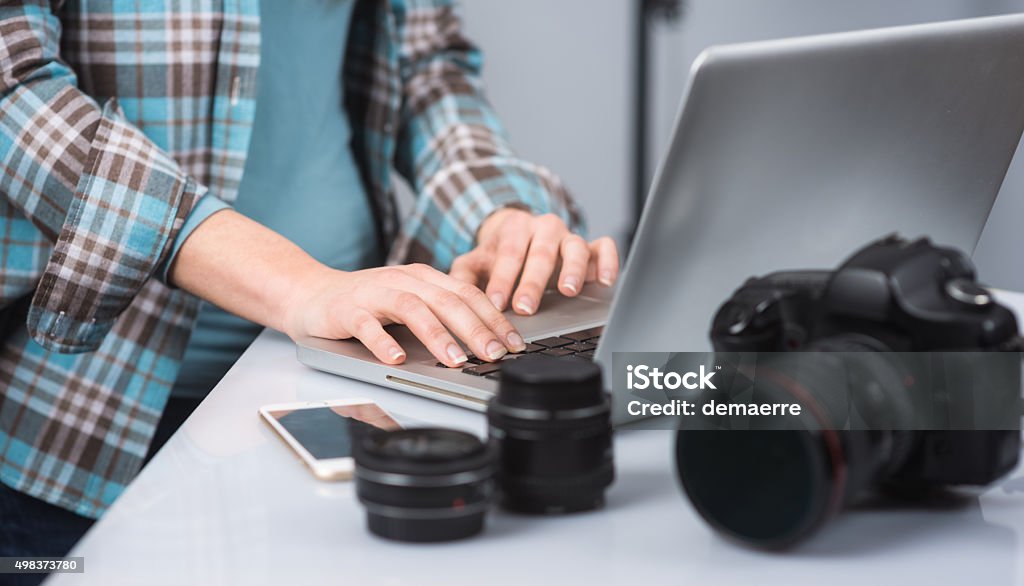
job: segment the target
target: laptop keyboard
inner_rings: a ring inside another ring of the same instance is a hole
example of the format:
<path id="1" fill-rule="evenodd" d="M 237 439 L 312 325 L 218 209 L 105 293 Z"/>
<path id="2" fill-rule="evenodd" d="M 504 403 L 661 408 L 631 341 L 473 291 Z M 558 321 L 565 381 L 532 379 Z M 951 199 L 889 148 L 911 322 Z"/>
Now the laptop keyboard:
<path id="1" fill-rule="evenodd" d="M 460 368 L 464 374 L 492 379 L 499 378 L 502 365 L 507 362 L 529 354 L 538 354 L 556 357 L 574 356 L 592 361 L 604 326 L 595 327 L 529 342 L 523 352 L 515 354 L 508 354 L 499 362 L 487 362 L 469 353 L 467 363 Z M 437 367 L 448 368 L 444 363 L 437 362 Z"/>

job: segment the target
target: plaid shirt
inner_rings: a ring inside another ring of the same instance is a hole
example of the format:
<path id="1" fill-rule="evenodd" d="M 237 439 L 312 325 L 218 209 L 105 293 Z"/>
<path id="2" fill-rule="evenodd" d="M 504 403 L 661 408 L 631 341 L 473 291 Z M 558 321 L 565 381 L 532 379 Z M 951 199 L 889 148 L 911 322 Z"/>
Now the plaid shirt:
<path id="1" fill-rule="evenodd" d="M 230 203 L 236 196 L 251 132 L 260 37 L 257 0 L 66 0 L 0 1 L 0 255 L 0 482 L 85 516 L 98 517 L 120 494 L 139 469 L 178 370 L 199 300 L 160 281 L 159 268 L 195 202 L 207 192 Z M 442 268 L 472 247 L 476 230 L 487 215 L 501 206 L 520 205 L 538 212 L 555 212 L 574 224 L 580 220 L 560 181 L 546 170 L 517 159 L 480 88 L 480 55 L 463 36 L 449 0 L 357 0 L 343 74 L 347 109 L 354 131 L 353 146 L 391 262 L 424 261 Z M 393 168 L 406 178 L 418 196 L 410 217 L 399 223 L 393 193 Z"/>

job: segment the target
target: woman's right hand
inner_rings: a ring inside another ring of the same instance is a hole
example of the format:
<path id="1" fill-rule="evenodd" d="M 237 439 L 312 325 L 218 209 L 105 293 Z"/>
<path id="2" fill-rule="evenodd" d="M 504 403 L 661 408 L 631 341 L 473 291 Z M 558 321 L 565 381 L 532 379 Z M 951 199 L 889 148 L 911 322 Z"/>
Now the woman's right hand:
<path id="1" fill-rule="evenodd" d="M 439 361 L 450 367 L 457 367 L 467 361 L 466 353 L 455 338 L 461 339 L 473 354 L 484 360 L 499 361 L 508 351 L 521 352 L 526 348 L 523 338 L 478 287 L 455 279 L 426 265 L 417 264 L 344 272 L 323 268 L 297 286 L 286 306 L 283 318 L 283 330 L 293 339 L 309 336 L 331 339 L 358 338 L 381 362 L 397 365 L 405 360 L 407 353 L 383 327 L 389 324 L 405 324 Z"/>
<path id="2" fill-rule="evenodd" d="M 466 362 L 467 356 L 455 338 L 461 339 L 468 349 L 483 360 L 497 361 L 509 351 L 519 352 L 525 349 L 523 338 L 477 287 L 453 278 L 426 265 L 386 267 L 350 272 L 333 270 L 320 263 L 285 238 L 231 209 L 212 214 L 189 235 L 172 263 L 169 276 L 172 283 L 242 318 L 282 331 L 294 339 L 310 336 L 332 339 L 358 338 L 382 362 L 393 365 L 403 362 L 407 354 L 383 327 L 390 323 L 406 324 L 440 362 L 454 368 Z"/>

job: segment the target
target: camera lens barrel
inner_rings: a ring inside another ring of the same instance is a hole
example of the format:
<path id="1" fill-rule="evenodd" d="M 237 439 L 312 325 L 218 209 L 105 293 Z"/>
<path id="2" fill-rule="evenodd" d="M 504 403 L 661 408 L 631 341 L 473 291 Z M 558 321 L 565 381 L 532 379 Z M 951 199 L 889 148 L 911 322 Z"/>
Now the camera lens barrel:
<path id="1" fill-rule="evenodd" d="M 514 360 L 503 368 L 499 392 L 488 406 L 489 435 L 497 447 L 499 464 L 497 479 L 501 505 L 508 510 L 536 514 L 558 514 L 596 509 L 603 506 L 605 489 L 614 481 L 610 403 L 603 390 L 600 368 L 591 362 L 573 358 L 558 359 L 544 356 L 528 356 Z"/>
<path id="2" fill-rule="evenodd" d="M 450 429 L 422 428 L 390 431 L 374 430 L 367 432 L 357 443 L 354 451 L 356 489 L 359 500 L 366 507 L 368 528 L 374 534 L 393 540 L 413 542 L 433 542 L 455 540 L 475 535 L 483 529 L 486 512 L 492 500 L 495 465 L 494 451 L 474 435 Z"/>
<path id="3" fill-rule="evenodd" d="M 683 489 L 699 514 L 714 528 L 738 541 L 764 549 L 784 549 L 809 537 L 834 515 L 904 462 L 914 440 L 913 432 L 905 430 L 911 407 L 903 402 L 902 374 L 883 355 L 838 339 L 819 346 L 844 352 L 776 353 L 759 357 L 748 400 L 760 404 L 800 403 L 802 414 L 786 428 L 731 429 L 722 421 L 705 429 L 695 425 L 677 432 L 676 467 Z M 884 409 L 862 402 L 863 414 L 877 412 L 886 415 L 881 429 L 844 429 L 850 417 L 852 399 L 861 393 L 849 383 L 860 379 L 852 374 L 857 371 L 879 388 L 878 399 Z"/>

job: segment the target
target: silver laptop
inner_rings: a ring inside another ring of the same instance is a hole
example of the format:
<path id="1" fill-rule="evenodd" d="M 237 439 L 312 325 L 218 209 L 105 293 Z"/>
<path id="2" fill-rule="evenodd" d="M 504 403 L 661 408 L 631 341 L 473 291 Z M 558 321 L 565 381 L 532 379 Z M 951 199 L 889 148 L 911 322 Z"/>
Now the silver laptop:
<path id="1" fill-rule="evenodd" d="M 708 331 L 714 312 L 747 277 L 784 269 L 833 268 L 856 249 L 889 233 L 920 236 L 973 252 L 1024 129 L 1024 15 L 1009 16 L 709 48 L 694 63 L 669 150 L 662 160 L 616 295 L 597 286 L 587 286 L 579 297 L 570 300 L 549 292 L 536 316 L 509 316 L 531 344 L 529 351 L 556 355 L 576 355 L 598 361 L 610 382 L 612 352 L 709 351 Z M 306 339 L 298 342 L 298 360 L 314 368 L 482 411 L 497 388 L 500 365 L 470 363 L 459 369 L 446 369 L 403 327 L 391 329 L 408 353 L 407 363 L 397 367 L 380 364 L 358 342 Z"/>

